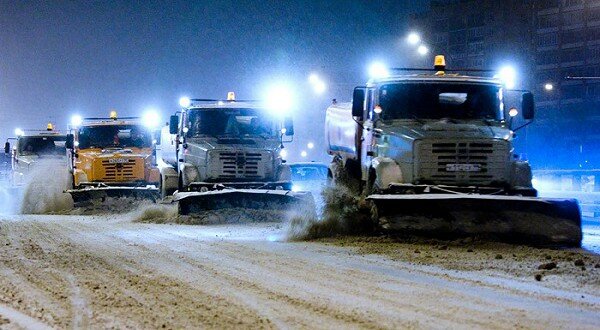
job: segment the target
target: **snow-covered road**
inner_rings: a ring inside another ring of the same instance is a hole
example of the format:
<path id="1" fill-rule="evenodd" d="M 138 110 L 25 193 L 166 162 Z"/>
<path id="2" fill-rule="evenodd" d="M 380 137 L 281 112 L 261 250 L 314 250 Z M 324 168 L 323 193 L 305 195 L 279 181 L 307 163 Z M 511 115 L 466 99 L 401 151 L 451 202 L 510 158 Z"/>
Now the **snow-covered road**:
<path id="1" fill-rule="evenodd" d="M 275 328 L 423 328 L 491 327 L 498 328 L 600 328 L 600 269 L 593 268 L 599 257 L 579 251 L 532 250 L 528 248 L 492 248 L 486 245 L 473 245 L 474 252 L 462 247 L 425 245 L 403 244 L 378 240 L 329 239 L 316 242 L 278 242 L 283 230 L 281 224 L 258 224 L 199 226 L 145 224 L 132 222 L 130 216 L 31 216 L 0 216 L 0 323 L 28 327 L 43 324 L 58 328 L 117 327 L 151 328 L 212 327 Z M 531 267 L 530 260 L 545 259 L 544 255 L 558 262 L 558 272 L 546 271 L 540 283 L 527 273 L 504 271 L 505 267 Z M 582 258 L 588 267 L 581 281 L 578 267 L 572 271 L 565 257 Z M 457 263 L 460 267 L 429 260 L 428 255 Z M 379 254 L 372 246 L 389 248 Z M 503 259 L 493 258 L 499 251 L 503 251 Z M 417 252 L 421 259 L 411 259 Z"/>

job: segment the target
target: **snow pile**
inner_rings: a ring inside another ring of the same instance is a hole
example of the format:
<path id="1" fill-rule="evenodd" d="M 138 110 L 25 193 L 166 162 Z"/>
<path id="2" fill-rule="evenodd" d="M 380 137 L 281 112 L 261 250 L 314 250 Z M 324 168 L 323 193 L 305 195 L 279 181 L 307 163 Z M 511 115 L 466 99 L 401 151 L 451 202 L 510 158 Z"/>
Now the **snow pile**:
<path id="1" fill-rule="evenodd" d="M 0 185 L 0 214 L 15 214 L 18 208 L 19 194 L 15 189 L 12 189 L 8 183 L 4 183 Z"/>
<path id="2" fill-rule="evenodd" d="M 321 219 L 307 215 L 293 217 L 287 225 L 286 232 L 286 238 L 289 240 L 305 240 L 323 237 L 328 237 L 342 235 L 363 234 L 372 232 L 373 228 L 373 222 L 371 218 L 371 209 L 369 204 L 361 197 L 356 196 L 351 189 L 341 185 L 335 185 L 337 186 L 327 187 L 323 190 L 322 195 L 324 202 Z"/>
<path id="3" fill-rule="evenodd" d="M 169 223 L 196 225 L 236 224 L 245 223 L 272 222 L 281 222 L 285 219 L 290 217 L 285 211 L 273 210 L 257 210 L 253 209 L 237 208 L 214 210 L 210 210 L 194 213 L 194 215 L 184 216 L 178 215 L 176 204 L 169 205 L 161 204 L 153 205 L 141 205 L 137 210 L 132 212 L 133 216 L 133 222 L 156 223 L 160 224 Z"/>
<path id="4" fill-rule="evenodd" d="M 142 209 L 144 209 L 155 204 L 149 200 L 124 196 L 122 197 L 106 197 L 104 201 L 100 199 L 93 199 L 82 205 L 78 205 L 75 209 L 68 213 L 72 215 L 97 215 L 120 214 L 135 212 L 135 213 Z"/>
<path id="5" fill-rule="evenodd" d="M 22 198 L 16 198 L 20 209 L 20 213 L 25 214 L 39 214 L 61 212 L 73 209 L 73 200 L 69 194 L 62 192 L 71 186 L 71 177 L 65 164 L 61 162 L 45 162 L 41 160 L 36 163 L 26 175 L 26 181 L 25 185 L 22 189 Z"/>
<path id="6" fill-rule="evenodd" d="M 178 220 L 177 209 L 175 205 L 165 204 L 139 204 L 138 209 L 132 212 L 132 218 L 133 222 L 152 223 L 176 223 Z"/>

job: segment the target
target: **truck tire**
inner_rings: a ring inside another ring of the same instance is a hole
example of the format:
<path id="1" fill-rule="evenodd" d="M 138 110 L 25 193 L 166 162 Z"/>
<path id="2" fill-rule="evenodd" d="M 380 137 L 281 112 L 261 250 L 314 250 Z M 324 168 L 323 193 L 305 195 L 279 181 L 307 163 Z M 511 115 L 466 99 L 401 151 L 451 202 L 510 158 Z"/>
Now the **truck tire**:
<path id="1" fill-rule="evenodd" d="M 381 191 L 380 187 L 377 185 L 376 180 L 376 172 L 372 167 L 369 171 L 365 188 L 363 191 L 365 196 L 368 196 L 374 194 L 380 193 Z"/>
<path id="2" fill-rule="evenodd" d="M 169 196 L 170 196 L 174 193 L 175 189 L 170 188 L 167 188 L 165 176 L 163 175 L 161 175 L 160 187 L 161 197 L 163 199 L 164 199 Z"/>
<path id="3" fill-rule="evenodd" d="M 178 183 L 178 191 L 181 192 L 185 191 L 183 183 L 182 175 L 181 171 L 179 174 Z"/>

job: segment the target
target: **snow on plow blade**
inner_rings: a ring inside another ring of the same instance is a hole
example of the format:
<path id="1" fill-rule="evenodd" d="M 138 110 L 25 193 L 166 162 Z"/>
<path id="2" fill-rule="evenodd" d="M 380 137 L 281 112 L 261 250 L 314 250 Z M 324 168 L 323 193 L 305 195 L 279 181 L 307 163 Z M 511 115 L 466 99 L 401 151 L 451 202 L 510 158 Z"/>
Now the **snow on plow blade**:
<path id="1" fill-rule="evenodd" d="M 176 192 L 172 200 L 179 203 L 179 214 L 186 215 L 200 213 L 207 211 L 211 211 L 237 208 L 238 209 L 267 210 L 287 212 L 291 211 L 298 214 L 316 214 L 314 200 L 311 192 L 294 192 L 286 190 L 244 189 L 225 189 L 203 192 Z"/>
<path id="2" fill-rule="evenodd" d="M 152 186 L 144 187 L 117 187 L 104 186 L 100 187 L 87 187 L 80 189 L 76 189 L 66 190 L 67 193 L 71 194 L 75 204 L 79 204 L 96 200 L 103 200 L 108 197 L 116 198 L 123 197 L 129 197 L 137 199 L 146 199 L 156 201 L 160 198 L 160 192 L 158 188 Z"/>
<path id="3" fill-rule="evenodd" d="M 367 198 L 375 203 L 382 228 L 392 231 L 431 235 L 441 237 L 480 236 L 496 240 L 533 245 L 572 246 L 580 246 L 582 238 L 581 221 L 581 214 L 577 201 L 573 199 L 546 199 L 531 197 L 472 195 L 441 194 L 405 195 L 379 195 L 375 194 Z"/>

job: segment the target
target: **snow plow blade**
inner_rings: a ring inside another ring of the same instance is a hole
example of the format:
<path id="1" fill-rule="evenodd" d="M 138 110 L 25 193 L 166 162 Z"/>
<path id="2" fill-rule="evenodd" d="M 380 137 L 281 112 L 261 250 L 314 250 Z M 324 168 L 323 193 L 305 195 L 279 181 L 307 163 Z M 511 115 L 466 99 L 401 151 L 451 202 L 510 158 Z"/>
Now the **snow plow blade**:
<path id="1" fill-rule="evenodd" d="M 375 204 L 379 221 L 383 229 L 401 233 L 412 233 L 445 238 L 467 236 L 479 236 L 493 240 L 531 245 L 580 247 L 582 238 L 581 213 L 577 201 L 573 199 L 547 199 L 532 197 L 447 194 L 401 195 L 382 195 L 376 194 L 366 197 Z"/>
<path id="2" fill-rule="evenodd" d="M 301 214 L 307 214 L 307 212 L 316 213 L 314 200 L 311 192 L 294 192 L 286 190 L 244 189 L 224 189 L 204 192 L 176 192 L 173 198 L 179 205 L 179 214 L 184 215 L 193 215 L 201 212 L 229 209 L 244 209 L 276 211 L 289 212 Z"/>
<path id="3" fill-rule="evenodd" d="M 152 186 L 146 187 L 108 187 L 105 186 L 101 187 L 88 187 L 80 189 L 74 189 L 64 191 L 72 195 L 75 205 L 86 203 L 95 200 L 103 200 L 109 197 L 113 198 L 128 197 L 138 199 L 146 199 L 155 202 L 160 199 L 160 192 L 158 188 Z"/>

